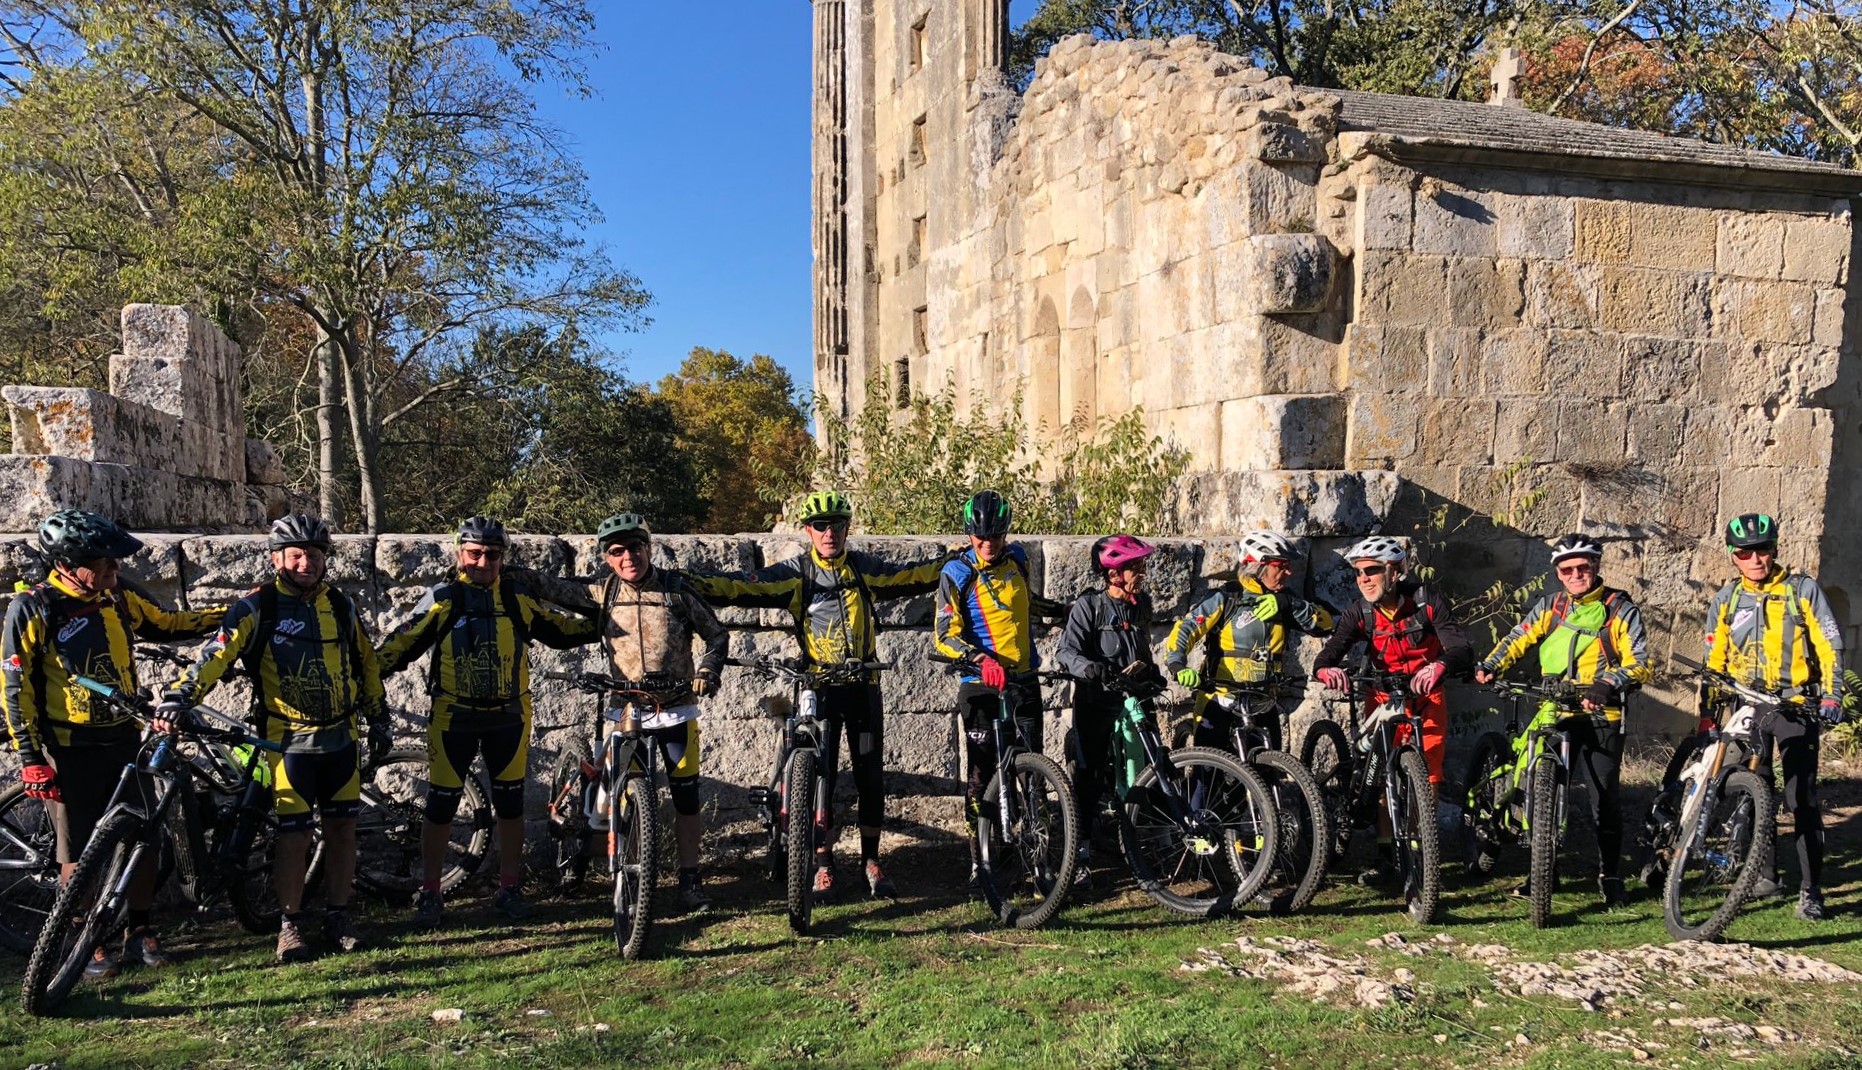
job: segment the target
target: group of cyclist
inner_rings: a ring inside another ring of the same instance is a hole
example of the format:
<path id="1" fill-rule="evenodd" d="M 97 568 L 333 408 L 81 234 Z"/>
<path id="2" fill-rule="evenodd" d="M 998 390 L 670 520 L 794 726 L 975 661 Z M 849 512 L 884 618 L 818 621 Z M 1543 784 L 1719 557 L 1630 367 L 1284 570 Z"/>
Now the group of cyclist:
<path id="1" fill-rule="evenodd" d="M 393 742 L 382 680 L 428 654 L 428 780 L 416 925 L 442 921 L 441 868 L 452 824 L 472 762 L 483 760 L 501 841 L 497 913 L 519 919 L 531 912 L 522 888 L 523 802 L 533 718 L 528 647 L 598 643 L 612 673 L 650 696 L 638 727 L 659 749 L 669 775 L 682 902 L 693 911 L 710 905 L 701 880 L 700 712 L 726 661 L 728 634 L 713 605 L 780 608 L 792 619 L 799 659 L 823 667 L 876 661 L 878 601 L 935 592 L 934 646 L 959 667 L 967 813 L 973 815 L 997 762 L 990 726 L 1009 692 L 1025 739 L 1039 750 L 1042 719 L 1034 618 L 1063 619 L 1058 663 L 1075 680 L 1073 726 L 1081 753 L 1073 787 L 1089 822 L 1128 679 L 1172 680 L 1196 694 L 1195 744 L 1222 747 L 1230 734 L 1225 690 L 1287 673 L 1296 634 L 1327 637 L 1315 660 L 1316 680 L 1333 692 L 1347 689 L 1346 658 L 1358 646 L 1376 673 L 1404 677 L 1431 783 L 1441 785 L 1448 724 L 1444 685 L 1450 677 L 1486 683 L 1536 652 L 1540 675 L 1575 686 L 1592 717 L 1575 729 L 1573 766 L 1585 776 L 1598 838 L 1598 885 L 1606 906 L 1624 902 L 1620 789 L 1624 698 L 1651 677 L 1643 619 L 1629 595 L 1602 582 L 1602 543 L 1581 533 L 1560 537 L 1550 548 L 1557 584 L 1481 659 L 1440 592 L 1407 577 L 1404 542 L 1372 535 L 1343 551 L 1360 597 L 1337 609 L 1288 589 L 1300 555 L 1291 539 L 1262 530 L 1241 537 L 1235 578 L 1190 608 L 1168 631 L 1161 668 L 1153 658 L 1147 568 L 1157 548 L 1129 534 L 1100 538 L 1090 552 L 1101 583 L 1064 606 L 1039 595 L 1004 496 L 983 490 L 962 505 L 965 546 L 917 562 L 893 563 L 847 546 L 853 507 L 842 493 L 822 490 L 806 498 L 800 519 L 810 547 L 802 556 L 745 574 L 715 574 L 655 567 L 648 523 L 627 512 L 604 520 L 595 534 L 605 571 L 568 580 L 509 564 L 510 539 L 499 520 L 473 516 L 458 530 L 452 574 L 376 645 L 355 606 L 327 577 L 335 541 L 323 519 L 293 513 L 270 526 L 272 579 L 230 605 L 169 612 L 119 576 L 120 563 L 143 545 L 106 517 L 68 509 L 48 517 L 38 534 L 50 575 L 12 600 L 0 642 L 4 715 L 27 792 L 48 802 L 66 879 L 141 739 L 139 725 L 74 682 L 81 675 L 133 693 L 139 688 L 133 641 L 209 638 L 199 661 L 166 691 L 150 724 L 159 733 L 184 722 L 236 665 L 252 681 L 254 731 L 280 748 L 267 756 L 276 802 L 275 882 L 283 915 L 275 955 L 286 963 L 314 954 L 303 903 L 312 830 L 322 835 L 325 949 L 351 952 L 363 943 L 348 910 L 356 868 L 355 824 L 364 757 L 385 755 Z M 1771 736 L 1798 834 L 1800 918 L 1822 919 L 1822 824 L 1815 793 L 1819 729 L 1841 718 L 1841 633 L 1815 579 L 1777 563 L 1778 524 L 1768 515 L 1745 514 L 1725 529 L 1738 574 L 1712 598 L 1705 637 L 1707 668 L 1784 696 Z M 897 894 L 881 863 L 884 719 L 880 687 L 872 674 L 822 692 L 830 786 L 843 729 L 857 791 L 861 876 L 875 898 Z M 157 966 L 167 961 L 151 919 L 153 879 L 132 890 L 124 941 L 97 950 L 87 976 L 113 976 L 125 961 Z M 836 893 L 831 829 L 815 844 L 815 896 Z M 1393 832 L 1384 819 L 1369 883 L 1391 875 Z"/>

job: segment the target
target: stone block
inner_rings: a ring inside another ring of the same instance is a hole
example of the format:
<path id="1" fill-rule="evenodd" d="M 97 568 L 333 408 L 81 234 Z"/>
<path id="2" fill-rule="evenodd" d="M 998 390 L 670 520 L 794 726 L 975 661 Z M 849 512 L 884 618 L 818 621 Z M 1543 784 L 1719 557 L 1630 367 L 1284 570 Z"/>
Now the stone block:
<path id="1" fill-rule="evenodd" d="M 133 465 L 173 471 L 181 459 L 178 423 L 173 416 L 144 405 L 122 401 L 106 393 L 89 389 L 9 385 L 0 389 L 8 408 L 12 432 L 13 451 L 20 454 L 49 454 L 81 460 Z"/>
<path id="2" fill-rule="evenodd" d="M 1494 518 L 1531 536 L 1548 538 L 1567 530 L 1571 525 L 1571 511 L 1579 501 L 1581 492 L 1579 480 L 1566 466 L 1559 464 L 1535 464 L 1524 467 L 1467 465 L 1460 469 L 1457 502 L 1483 516 Z"/>
<path id="3" fill-rule="evenodd" d="M 1241 283 L 1249 305 L 1260 314 L 1314 312 L 1326 307 L 1330 301 L 1337 264 L 1337 251 L 1327 239 L 1315 234 L 1260 234 L 1248 240 Z"/>
<path id="4" fill-rule="evenodd" d="M 1842 283 L 1846 278 L 1850 250 L 1855 237 L 1852 221 L 1846 218 L 1822 220 L 1802 219 L 1785 223 L 1784 255 L 1782 270 L 1783 278 L 1828 286 Z"/>
<path id="5" fill-rule="evenodd" d="M 1730 465 L 1721 469 L 1720 480 L 1719 513 L 1720 517 L 1731 517 L 1747 512 L 1778 513 L 1785 504 L 1781 497 L 1782 485 L 1779 470 L 1774 468 L 1740 467 Z M 1736 464 L 1737 459 L 1729 459 Z"/>
<path id="6" fill-rule="evenodd" d="M 1448 271 L 1451 322 L 1457 326 L 1488 328 L 1503 328 L 1519 326 L 1524 312 L 1524 269 L 1521 261 L 1508 259 L 1496 260 L 1469 258 L 1450 261 Z"/>
<path id="7" fill-rule="evenodd" d="M 1715 267 L 1718 273 L 1757 279 L 1777 279 L 1782 269 L 1785 231 L 1783 221 L 1771 215 L 1730 214 L 1722 215 L 1719 221 Z"/>
<path id="8" fill-rule="evenodd" d="M 1211 470 L 1220 462 L 1221 404 L 1216 402 L 1174 408 L 1158 413 L 1161 437 L 1191 451 L 1191 469 L 1199 471 Z"/>
<path id="9" fill-rule="evenodd" d="M 1221 472 L 1187 476 L 1180 482 L 1172 518 L 1176 530 L 1204 535 L 1236 535 L 1264 527 L 1295 537 L 1363 534 L 1381 527 L 1394 501 L 1399 479 L 1391 472 Z"/>
<path id="10" fill-rule="evenodd" d="M 1686 338 L 1706 335 L 1711 316 L 1708 276 L 1634 268 L 1606 267 L 1603 271 L 1599 289 L 1600 320 L 1603 327 L 1614 331 Z"/>
<path id="11" fill-rule="evenodd" d="M 1334 340 L 1335 323 L 1324 316 L 1263 317 L 1256 321 L 1253 339 L 1259 356 L 1259 377 L 1242 393 L 1293 394 L 1329 393 L 1338 389 L 1340 347 Z"/>
<path id="12" fill-rule="evenodd" d="M 1282 163 L 1321 164 L 1326 162 L 1328 147 L 1325 139 L 1314 133 L 1289 124 L 1274 122 L 1262 122 L 1249 129 L 1245 135 L 1245 153 L 1252 158 L 1269 164 Z"/>
<path id="13" fill-rule="evenodd" d="M 1220 467 L 1225 470 L 1339 469 L 1344 465 L 1345 407 L 1341 394 L 1319 395 L 1267 395 L 1223 402 Z"/>
<path id="14" fill-rule="evenodd" d="M 288 480 L 282 460 L 270 443 L 262 439 L 246 438 L 245 443 L 245 483 L 267 486 L 282 485 Z"/>
<path id="15" fill-rule="evenodd" d="M 1622 338 L 1614 334 L 1554 329 L 1548 332 L 1547 345 L 1548 389 L 1555 384 L 1566 393 L 1599 398 L 1618 397 L 1624 360 Z"/>
<path id="16" fill-rule="evenodd" d="M 1769 373 L 1782 370 L 1788 362 L 1783 353 L 1791 347 L 1767 347 L 1763 356 L 1759 347 L 1750 342 L 1698 342 L 1696 349 L 1699 372 L 1701 400 L 1713 405 L 1746 405 L 1759 404 L 1776 394 L 1779 389 L 1777 377 Z M 1751 370 L 1756 363 L 1763 363 L 1763 374 L 1752 374 Z"/>
<path id="17" fill-rule="evenodd" d="M 221 433 L 243 437 L 243 402 L 238 349 L 216 326 L 183 306 L 131 305 L 125 307 L 121 318 L 124 352 L 111 358 L 110 393 L 124 400 L 141 403 Z"/>
<path id="18" fill-rule="evenodd" d="M 1367 392 L 1401 391 L 1419 391 L 1426 388 L 1428 380 L 1428 333 L 1422 326 L 1384 326 L 1358 322 L 1350 325 L 1346 332 L 1346 387 Z"/>
<path id="19" fill-rule="evenodd" d="M 1499 218 L 1496 223 L 1496 251 L 1499 256 L 1538 260 L 1562 261 L 1570 258 L 1574 245 L 1574 208 L 1572 202 L 1562 198 L 1542 196 L 1506 197 L 1496 209 Z"/>
<path id="20" fill-rule="evenodd" d="M 1466 257 L 1491 258 L 1497 254 L 1497 215 L 1492 205 L 1493 194 L 1440 185 L 1431 192 L 1426 183 L 1414 200 L 1414 220 L 1411 247 L 1416 253 Z"/>
<path id="21" fill-rule="evenodd" d="M 1625 397 L 1648 400 L 1674 401 L 1687 400 L 1698 396 L 1700 388 L 1699 356 L 1696 343 L 1671 339 L 1628 334 L 1622 338 L 1623 356 L 1620 392 Z"/>
<path id="22" fill-rule="evenodd" d="M 1497 404 L 1496 425 L 1493 453 L 1495 463 L 1502 467 L 1520 461 L 1544 462 L 1551 459 L 1557 450 L 1558 414 L 1550 404 L 1538 399 L 1525 400 L 1502 400 Z"/>
<path id="23" fill-rule="evenodd" d="M 1517 328 L 1484 334 L 1482 348 L 1483 377 L 1490 393 L 1501 396 L 1536 395 L 1544 388 L 1548 346 L 1545 333 L 1539 330 Z"/>
<path id="24" fill-rule="evenodd" d="M 1447 261 L 1439 256 L 1368 253 L 1361 256 L 1356 307 L 1359 320 L 1370 323 L 1424 326 L 1440 325 L 1449 321 L 1447 273 Z"/>
<path id="25" fill-rule="evenodd" d="M 1630 206 L 1631 234 L 1630 262 L 1641 266 L 1679 272 L 1711 272 L 1715 269 L 1720 213 L 1702 209 L 1668 205 L 1636 204 Z"/>
<path id="26" fill-rule="evenodd" d="M 1803 343 L 1811 339 L 1817 292 L 1811 286 L 1795 282 L 1736 281 L 1730 284 L 1726 291 L 1740 336 L 1748 341 L 1780 343 Z"/>
<path id="27" fill-rule="evenodd" d="M 1243 177 L 1247 193 L 1250 229 L 1255 234 L 1293 230 L 1312 230 L 1317 216 L 1316 188 L 1319 176 L 1317 166 L 1290 164 L 1284 165 L 1250 166 L 1244 169 Z"/>
<path id="28" fill-rule="evenodd" d="M 1479 329 L 1444 327 L 1427 333 L 1427 393 L 1437 398 L 1471 396 L 1481 393 L 1483 381 L 1482 358 L 1484 339 Z"/>
<path id="29" fill-rule="evenodd" d="M 1586 401 L 1564 401 L 1558 403 L 1559 427 L 1555 459 L 1585 465 L 1607 466 L 1623 464 L 1625 458 L 1627 407 L 1619 403 L 1602 403 Z"/>
<path id="30" fill-rule="evenodd" d="M 1595 327 L 1598 319 L 1600 269 L 1592 265 L 1569 262 L 1532 261 L 1526 264 L 1525 288 L 1526 322 L 1534 326 L 1582 329 Z"/>
<path id="31" fill-rule="evenodd" d="M 1406 460 L 1415 454 L 1420 415 L 1418 398 L 1410 395 L 1357 392 L 1350 396 L 1348 431 L 1346 445 L 1346 465 L 1351 468 L 1366 467 L 1375 468 Z"/>
<path id="32" fill-rule="evenodd" d="M 1575 234 L 1574 253 L 1577 259 L 1600 264 L 1623 264 L 1631 262 L 1631 248 L 1635 226 L 1630 205 L 1617 202 L 1582 199 L 1575 202 L 1574 223 Z"/>
<path id="33" fill-rule="evenodd" d="M 1683 453 L 1689 406 L 1657 403 L 1653 404 L 1633 404 L 1628 407 L 1626 457 L 1648 467 L 1666 469 L 1676 465 Z"/>
<path id="34" fill-rule="evenodd" d="M 1748 416 L 1765 423 L 1765 448 L 1759 456 L 1763 463 L 1779 467 L 1829 471 L 1833 459 L 1834 423 L 1830 409 L 1790 406 L 1777 411 L 1775 416 L 1769 416 L 1764 408 L 1748 410 Z M 1735 462 L 1746 458 L 1734 457 Z"/>
<path id="35" fill-rule="evenodd" d="M 1845 291 L 1838 289 L 1821 289 L 1816 292 L 1814 315 L 1811 331 L 1811 340 L 1816 346 L 1837 347 L 1843 345 L 1847 322 L 1845 310 Z"/>
<path id="36" fill-rule="evenodd" d="M 1489 464 L 1493 461 L 1498 403 L 1490 400 L 1431 399 L 1420 402 L 1420 426 L 1415 449 L 1404 465 L 1449 466 L 1468 464 Z"/>
<path id="37" fill-rule="evenodd" d="M 1405 185 L 1386 183 L 1368 183 L 1357 187 L 1358 203 L 1356 241 L 1355 248 L 1361 252 L 1376 250 L 1406 251 L 1410 248 L 1414 192 Z"/>

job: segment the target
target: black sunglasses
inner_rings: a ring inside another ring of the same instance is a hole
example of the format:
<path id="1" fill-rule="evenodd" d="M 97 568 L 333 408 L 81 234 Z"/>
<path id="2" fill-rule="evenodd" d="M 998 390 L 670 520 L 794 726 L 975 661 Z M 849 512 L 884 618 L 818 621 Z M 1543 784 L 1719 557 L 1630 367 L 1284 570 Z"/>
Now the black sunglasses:
<path id="1" fill-rule="evenodd" d="M 1355 572 L 1360 576 L 1371 576 L 1384 574 L 1389 566 L 1382 564 L 1378 565 L 1356 567 Z"/>
<path id="2" fill-rule="evenodd" d="M 848 521 L 843 519 L 835 520 L 813 520 L 806 522 L 805 527 L 818 532 L 827 532 L 833 530 L 845 530 L 848 525 Z"/>

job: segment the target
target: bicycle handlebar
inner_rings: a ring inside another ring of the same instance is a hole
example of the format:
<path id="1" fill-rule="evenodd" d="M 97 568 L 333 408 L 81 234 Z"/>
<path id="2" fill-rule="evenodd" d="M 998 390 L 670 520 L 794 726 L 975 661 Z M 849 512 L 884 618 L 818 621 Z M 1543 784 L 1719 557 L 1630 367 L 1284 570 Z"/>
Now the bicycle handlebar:
<path id="1" fill-rule="evenodd" d="M 282 753 L 283 745 L 254 735 L 244 723 L 209 707 L 194 705 L 189 712 L 196 717 L 203 715 L 223 723 L 229 727 L 215 728 L 198 722 L 172 721 L 176 734 L 203 741 L 250 745 L 263 750 Z M 79 675 L 72 678 L 74 682 L 105 699 L 108 703 L 146 725 L 158 718 L 158 711 L 149 700 L 88 676 Z"/>
<path id="2" fill-rule="evenodd" d="M 1750 701 L 1765 704 L 1781 706 L 1787 703 L 1787 696 L 1781 693 L 1766 691 L 1741 682 L 1726 674 L 1708 668 L 1681 655 L 1670 655 L 1674 661 L 1710 685 L 1733 692 Z"/>
<path id="3" fill-rule="evenodd" d="M 573 689 L 591 693 L 619 692 L 651 695 L 683 690 L 690 687 L 690 681 L 672 677 L 659 677 L 651 673 L 646 681 L 632 681 L 602 673 L 584 671 L 574 672 L 559 672 L 549 671 L 541 674 L 543 678 L 568 683 Z"/>
<path id="4" fill-rule="evenodd" d="M 857 679 L 866 673 L 884 671 L 895 667 L 892 662 L 862 661 L 851 660 L 836 664 L 824 663 L 809 665 L 798 659 L 763 656 L 755 656 L 743 659 L 726 658 L 725 665 L 744 668 L 764 677 L 804 683 L 863 682 Z"/>

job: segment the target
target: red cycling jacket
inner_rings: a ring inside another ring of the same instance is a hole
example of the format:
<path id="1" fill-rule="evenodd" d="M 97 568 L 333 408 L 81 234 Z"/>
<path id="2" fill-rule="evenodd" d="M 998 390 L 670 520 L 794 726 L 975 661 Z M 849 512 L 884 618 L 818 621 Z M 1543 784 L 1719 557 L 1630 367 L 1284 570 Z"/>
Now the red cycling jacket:
<path id="1" fill-rule="evenodd" d="M 1454 620 L 1444 600 L 1435 591 L 1415 581 L 1399 581 L 1395 589 L 1400 599 L 1393 615 L 1388 616 L 1360 598 L 1341 611 L 1335 629 L 1315 660 L 1315 669 L 1341 666 L 1353 645 L 1361 641 L 1368 644 L 1373 668 L 1380 671 L 1411 675 L 1436 659 L 1445 662 L 1450 675 L 1463 676 L 1474 668 L 1475 656 L 1462 627 Z"/>

